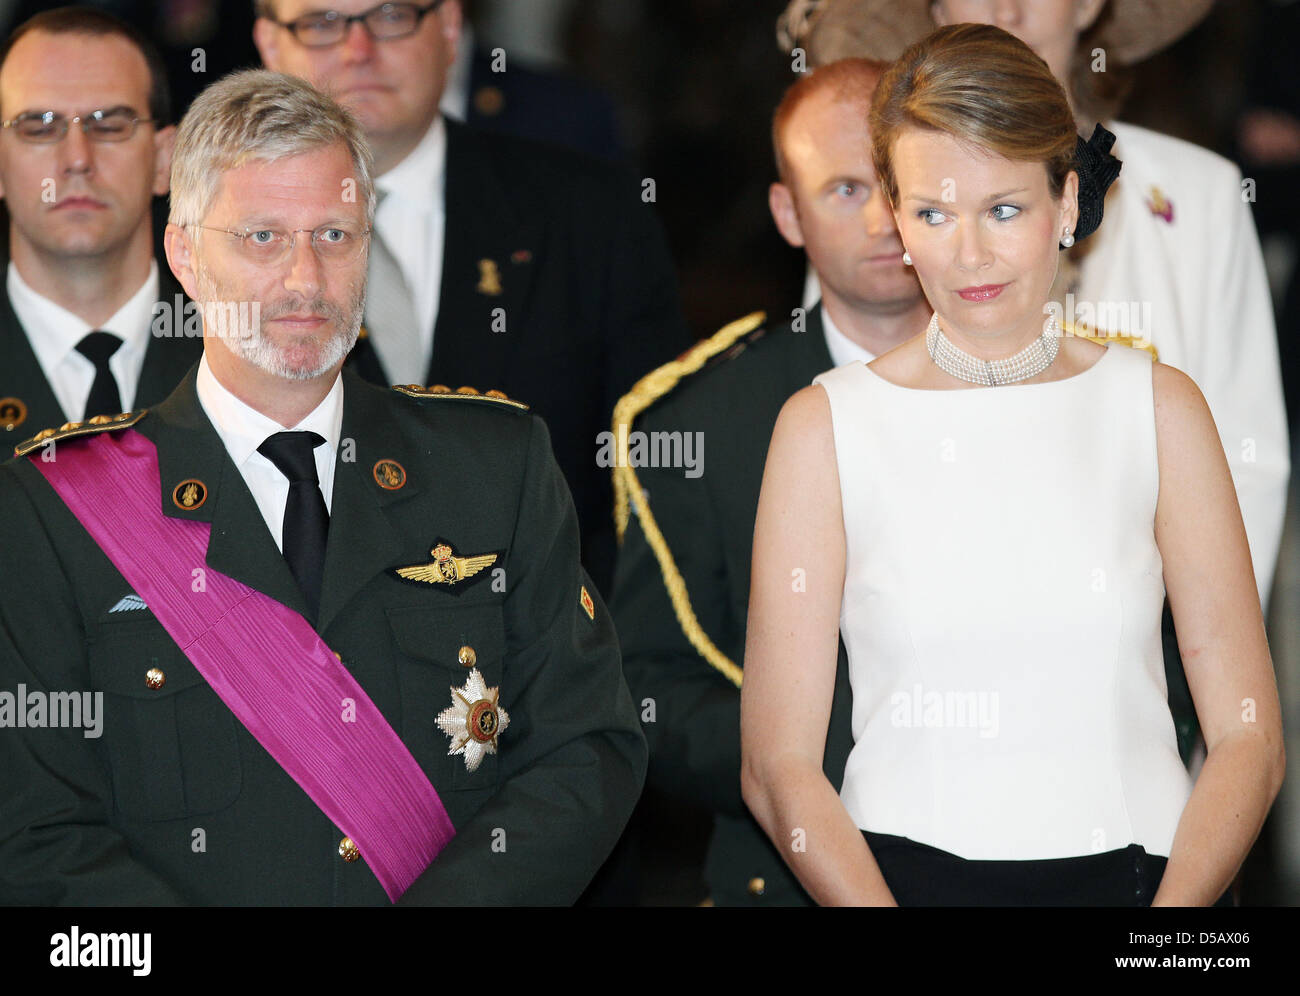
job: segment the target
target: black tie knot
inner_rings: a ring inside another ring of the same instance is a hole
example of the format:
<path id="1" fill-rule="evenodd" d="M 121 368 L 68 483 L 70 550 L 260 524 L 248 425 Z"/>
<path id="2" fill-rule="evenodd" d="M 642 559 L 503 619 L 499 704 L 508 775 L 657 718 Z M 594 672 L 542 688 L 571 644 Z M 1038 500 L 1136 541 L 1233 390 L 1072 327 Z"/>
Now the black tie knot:
<path id="1" fill-rule="evenodd" d="M 122 345 L 123 340 L 114 334 L 101 331 L 93 331 L 84 336 L 75 347 L 81 354 L 94 363 L 97 369 L 106 368 L 109 360 Z"/>
<path id="2" fill-rule="evenodd" d="M 319 480 L 313 450 L 325 443 L 325 439 L 315 432 L 305 431 L 285 431 L 271 435 L 258 447 L 258 451 L 276 466 L 290 483 L 303 482 L 318 484 Z"/>

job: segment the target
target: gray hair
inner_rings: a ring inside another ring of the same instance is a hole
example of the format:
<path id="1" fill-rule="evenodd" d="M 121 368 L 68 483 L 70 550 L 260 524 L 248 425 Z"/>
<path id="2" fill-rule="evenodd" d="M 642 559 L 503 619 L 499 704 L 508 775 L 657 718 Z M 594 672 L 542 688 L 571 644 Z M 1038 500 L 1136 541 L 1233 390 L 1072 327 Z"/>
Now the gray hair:
<path id="1" fill-rule="evenodd" d="M 349 112 L 329 97 L 299 78 L 265 70 L 245 70 L 229 74 L 204 90 L 193 102 L 179 124 L 171 166 L 170 222 L 182 227 L 200 224 L 210 209 L 223 173 L 251 162 L 278 160 L 342 142 L 347 146 L 356 172 L 356 196 L 365 206 L 368 226 L 374 219 L 375 195 L 372 177 L 373 157 L 361 127 Z"/>

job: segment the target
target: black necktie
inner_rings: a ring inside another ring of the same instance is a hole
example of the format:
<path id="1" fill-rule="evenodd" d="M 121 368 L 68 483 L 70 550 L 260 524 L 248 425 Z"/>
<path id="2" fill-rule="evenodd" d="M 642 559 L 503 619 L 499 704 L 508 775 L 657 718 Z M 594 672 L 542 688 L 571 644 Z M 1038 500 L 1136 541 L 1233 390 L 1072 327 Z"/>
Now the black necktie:
<path id="1" fill-rule="evenodd" d="M 290 485 L 283 518 L 282 549 L 291 571 L 306 599 L 313 619 L 318 615 L 329 517 L 319 483 L 313 450 L 326 442 L 318 433 L 306 431 L 285 431 L 271 435 L 258 447 L 258 451 L 275 465 L 288 480 Z"/>
<path id="2" fill-rule="evenodd" d="M 101 331 L 94 331 L 83 337 L 75 348 L 95 365 L 95 376 L 86 403 L 82 421 L 96 415 L 115 415 L 122 412 L 122 403 L 118 385 L 109 367 L 109 361 L 123 343 L 117 335 Z"/>

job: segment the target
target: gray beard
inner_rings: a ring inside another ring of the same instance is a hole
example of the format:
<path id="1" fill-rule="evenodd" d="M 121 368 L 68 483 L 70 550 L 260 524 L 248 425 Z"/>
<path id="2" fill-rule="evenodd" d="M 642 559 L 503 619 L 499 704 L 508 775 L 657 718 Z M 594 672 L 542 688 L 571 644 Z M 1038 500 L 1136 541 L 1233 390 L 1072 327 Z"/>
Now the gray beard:
<path id="1" fill-rule="evenodd" d="M 364 282 L 344 311 L 319 297 L 305 305 L 293 300 L 262 314 L 259 302 L 253 302 L 253 316 L 249 321 L 247 301 L 242 308 L 225 294 L 205 267 L 197 266 L 196 276 L 204 317 L 205 334 L 219 338 L 232 353 L 272 376 L 293 381 L 311 380 L 323 375 L 340 363 L 356 344 L 364 314 Z M 273 343 L 263 332 L 263 323 L 300 310 L 309 310 L 333 320 L 340 330 L 319 346 L 316 362 L 310 366 L 295 364 L 286 354 L 286 349 Z M 234 314 L 241 316 L 237 321 L 225 320 Z"/>

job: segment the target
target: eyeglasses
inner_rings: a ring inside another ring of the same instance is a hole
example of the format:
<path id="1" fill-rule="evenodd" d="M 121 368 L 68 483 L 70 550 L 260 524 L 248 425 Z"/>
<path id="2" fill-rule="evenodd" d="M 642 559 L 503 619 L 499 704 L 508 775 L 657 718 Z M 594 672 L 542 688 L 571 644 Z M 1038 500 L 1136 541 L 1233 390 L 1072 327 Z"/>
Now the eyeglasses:
<path id="1" fill-rule="evenodd" d="M 411 35 L 416 31 L 425 16 L 437 10 L 445 0 L 434 0 L 433 4 L 423 7 L 406 3 L 384 3 L 360 14 L 346 15 L 333 10 L 308 14 L 288 22 L 274 21 L 278 25 L 291 31 L 300 43 L 308 47 L 327 47 L 343 41 L 352 22 L 361 22 L 375 41 L 391 40 Z"/>
<path id="2" fill-rule="evenodd" d="M 296 235 L 302 232 L 309 232 L 317 256 L 325 263 L 344 264 L 359 259 L 372 229 L 355 230 L 338 226 L 326 226 L 313 230 L 282 231 L 270 229 L 250 229 L 236 230 L 200 225 L 194 227 L 224 233 L 239 240 L 238 252 L 247 262 L 261 266 L 276 266 L 288 259 L 296 243 Z"/>
<path id="3" fill-rule="evenodd" d="M 22 141 L 38 144 L 50 144 L 59 142 L 66 136 L 71 124 L 79 124 L 83 132 L 89 139 L 99 142 L 122 142 L 131 138 L 135 133 L 137 125 L 143 123 L 153 123 L 155 119 L 138 117 L 128 109 L 114 109 L 109 111 L 99 110 L 69 118 L 54 111 L 38 112 L 27 112 L 0 124 L 5 129 L 11 129 Z"/>

